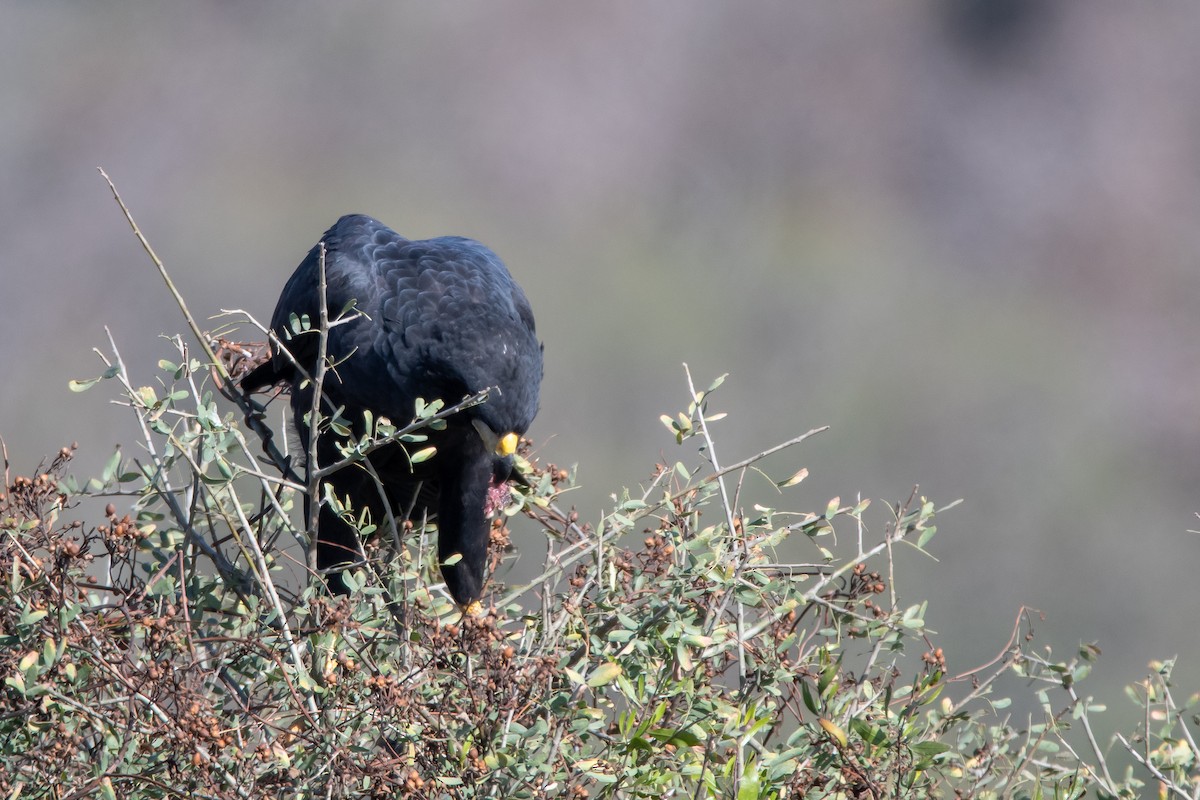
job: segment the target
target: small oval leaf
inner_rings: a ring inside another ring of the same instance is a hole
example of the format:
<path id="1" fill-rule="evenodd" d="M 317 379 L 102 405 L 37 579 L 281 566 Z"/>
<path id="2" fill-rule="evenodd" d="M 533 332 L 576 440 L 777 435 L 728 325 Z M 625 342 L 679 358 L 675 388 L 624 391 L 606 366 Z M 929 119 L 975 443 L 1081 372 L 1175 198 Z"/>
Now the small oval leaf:
<path id="1" fill-rule="evenodd" d="M 826 733 L 837 741 L 840 747 L 847 747 L 847 737 L 844 731 L 838 725 L 827 719 L 823 718 L 819 718 L 818 723 Z"/>
<path id="2" fill-rule="evenodd" d="M 597 667 L 587 679 L 587 687 L 594 688 L 610 683 L 622 674 L 622 669 L 620 665 L 614 662 L 608 662 Z"/>
<path id="3" fill-rule="evenodd" d="M 414 453 L 410 456 L 410 463 L 415 464 L 422 463 L 435 455 L 436 451 L 436 447 L 429 446 Z"/>
<path id="4" fill-rule="evenodd" d="M 791 476 L 783 481 L 777 483 L 778 488 L 787 488 L 798 484 L 807 478 L 809 472 L 807 468 L 802 468 Z"/>

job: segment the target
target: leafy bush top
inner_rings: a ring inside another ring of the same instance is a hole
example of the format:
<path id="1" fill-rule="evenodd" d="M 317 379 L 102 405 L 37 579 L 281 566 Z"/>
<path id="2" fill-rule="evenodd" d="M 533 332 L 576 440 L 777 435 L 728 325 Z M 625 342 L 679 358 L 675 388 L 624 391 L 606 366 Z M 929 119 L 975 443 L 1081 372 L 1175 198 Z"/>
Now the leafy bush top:
<path id="1" fill-rule="evenodd" d="M 1143 769 L 1114 777 L 1088 719 L 1102 707 L 1077 691 L 1097 652 L 1086 646 L 1068 663 L 1029 649 L 1031 614 L 1023 614 L 992 664 L 954 676 L 924 626 L 925 603 L 901 604 L 892 556 L 896 547 L 926 548 L 935 532 L 935 504 L 916 494 L 888 508 L 874 534 L 867 501 L 831 500 L 810 512 L 746 503 L 742 496 L 764 456 L 803 442 L 816 430 L 732 465 L 717 458 L 709 403 L 721 380 L 698 392 L 688 376 L 687 408 L 663 422 L 682 446 L 679 462 L 659 464 L 641 488 L 616 494 L 612 511 L 589 526 L 562 504 L 574 471 L 539 462 L 523 442 L 521 467 L 528 479 L 492 530 L 493 568 L 510 556 L 510 524 L 532 530 L 525 556 L 544 538 L 543 565 L 532 581 L 509 587 L 494 576 L 486 614 L 463 617 L 440 586 L 431 526 L 368 519 L 342 508 L 369 535 L 368 560 L 352 577 L 353 598 L 332 598 L 310 571 L 310 538 L 293 510 L 303 493 L 260 410 L 229 389 L 228 365 L 210 352 L 202 362 L 177 337 L 153 387 L 134 385 L 113 343 L 103 377 L 115 383 L 145 434 L 135 457 L 119 450 L 100 475 L 80 484 L 66 475 L 69 447 L 29 478 L 5 474 L 0 524 L 0 797 L 685 797 L 788 798 L 1137 796 L 1148 774 L 1164 792 L 1191 798 L 1198 784 L 1189 703 L 1178 707 L 1169 691 L 1169 662 L 1130 692 L 1146 709 L 1146 728 L 1121 741 Z M 373 447 L 396 440 L 420 449 L 421 430 L 455 409 L 429 402 L 403 428 L 379 419 L 361 441 L 344 441 L 345 469 L 361 469 Z M 1043 711 L 1040 719 L 1010 720 L 994 684 L 1006 673 L 1027 677 Z M 75 518 L 88 497 L 110 498 L 102 519 L 92 524 Z M 807 471 L 775 483 L 780 505 L 790 505 Z M 348 431 L 331 409 L 324 436 Z M 808 560 L 783 561 L 784 550 Z"/>

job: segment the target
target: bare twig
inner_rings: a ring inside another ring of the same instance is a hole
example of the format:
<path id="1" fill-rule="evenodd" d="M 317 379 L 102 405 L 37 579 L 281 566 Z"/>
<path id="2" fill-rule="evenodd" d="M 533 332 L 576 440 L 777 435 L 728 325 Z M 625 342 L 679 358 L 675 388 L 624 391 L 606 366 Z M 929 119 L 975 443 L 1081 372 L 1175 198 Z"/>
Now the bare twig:
<path id="1" fill-rule="evenodd" d="M 322 478 L 319 474 L 318 441 L 321 434 L 321 410 L 324 382 L 328 367 L 327 356 L 328 352 L 329 322 L 327 293 L 326 248 L 323 241 L 318 243 L 318 294 L 319 310 L 318 347 L 312 382 L 312 395 L 307 424 L 308 437 L 306 459 L 308 504 L 305 525 L 308 536 L 307 561 L 309 572 L 315 574 L 317 567 L 318 536 L 317 531 L 320 507 L 324 500 L 321 494 L 321 484 Z M 296 420 L 297 427 L 303 425 L 303 420 Z"/>

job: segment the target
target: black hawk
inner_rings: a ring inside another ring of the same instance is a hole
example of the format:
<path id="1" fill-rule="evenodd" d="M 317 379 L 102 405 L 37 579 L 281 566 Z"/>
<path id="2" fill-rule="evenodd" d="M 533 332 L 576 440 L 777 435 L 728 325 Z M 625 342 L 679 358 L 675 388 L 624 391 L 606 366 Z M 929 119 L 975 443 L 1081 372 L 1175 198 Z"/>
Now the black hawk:
<path id="1" fill-rule="evenodd" d="M 396 520 L 436 518 L 439 564 L 451 596 L 463 608 L 475 602 L 482 593 L 492 513 L 505 494 L 518 439 L 529 427 L 537 411 L 543 359 L 529 302 L 500 259 L 483 244 L 460 236 L 410 241 L 369 216 L 347 215 L 324 234 L 327 306 L 331 319 L 353 304 L 345 322 L 329 327 L 327 345 L 328 372 L 322 384 L 323 416 L 337 408 L 362 436 L 365 410 L 401 426 L 413 418 L 417 399 L 440 399 L 448 406 L 490 388 L 486 402 L 450 416 L 443 431 L 424 431 L 437 454 L 415 466 L 399 444 L 388 444 L 368 456 L 383 490 L 365 468 L 353 465 L 331 473 L 326 480 L 340 500 L 348 499 L 355 513 L 367 509 L 382 528 L 389 508 Z M 292 415 L 303 451 L 308 453 L 313 386 L 292 363 L 315 375 L 319 341 L 319 245 L 311 250 L 285 285 L 270 324 L 293 358 L 273 347 L 271 359 L 241 380 L 244 391 L 261 391 L 281 382 L 290 384 Z M 361 561 L 358 532 L 324 502 L 318 512 L 317 563 L 333 592 L 347 592 L 338 567 Z M 306 471 L 339 461 L 336 435 L 325 431 L 317 437 L 316 464 L 306 464 Z M 297 334 L 293 321 L 307 317 L 311 330 Z"/>

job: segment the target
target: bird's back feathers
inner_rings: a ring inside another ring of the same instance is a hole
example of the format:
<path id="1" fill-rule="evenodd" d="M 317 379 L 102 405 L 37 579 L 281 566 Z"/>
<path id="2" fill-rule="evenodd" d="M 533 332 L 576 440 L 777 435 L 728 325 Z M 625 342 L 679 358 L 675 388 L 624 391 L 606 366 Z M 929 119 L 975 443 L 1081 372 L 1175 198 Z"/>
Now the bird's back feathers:
<path id="1" fill-rule="evenodd" d="M 322 395 L 352 423 L 359 423 L 366 409 L 401 426 L 413 417 L 416 400 L 442 399 L 448 406 L 485 389 L 494 388 L 487 402 L 462 413 L 498 434 L 526 432 L 537 411 L 543 357 L 528 300 L 498 257 L 483 244 L 457 236 L 411 242 L 371 217 L 350 214 L 338 220 L 307 255 L 283 288 L 270 325 L 289 352 L 274 348 L 272 360 L 243 378 L 243 388 L 254 391 L 281 381 L 291 383 L 293 415 L 300 422 L 311 407 L 312 387 L 303 377 L 315 372 L 319 343 L 322 246 L 329 320 L 327 358 L 332 367 L 322 386 Z M 463 553 L 464 568 L 443 568 L 452 592 L 461 603 L 478 597 L 486 552 L 487 522 L 483 514 L 488 475 L 507 472 L 493 464 L 497 456 L 480 446 L 469 420 L 449 420 L 448 430 L 430 439 L 439 447 L 434 468 L 412 472 L 402 454 L 380 453 L 372 459 L 384 480 L 388 502 L 399 516 L 410 509 L 441 514 L 439 551 Z M 336 493 L 349 495 L 353 506 L 382 514 L 378 489 L 370 482 L 338 472 L 329 479 Z M 344 552 L 355 539 L 323 508 L 318 552 L 324 544 L 327 565 L 348 560 Z M 338 455 L 324 437 L 317 461 L 330 464 Z M 301 443 L 308 447 L 308 427 L 298 421 Z"/>

